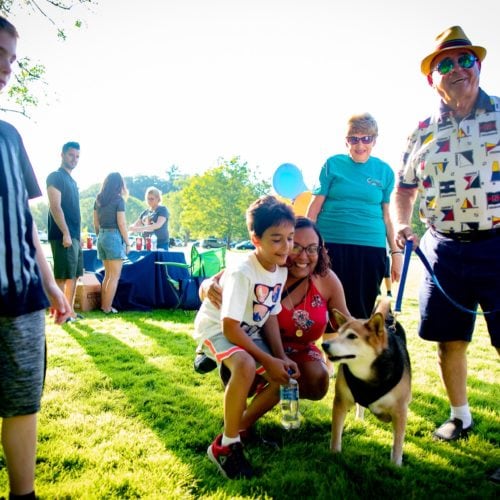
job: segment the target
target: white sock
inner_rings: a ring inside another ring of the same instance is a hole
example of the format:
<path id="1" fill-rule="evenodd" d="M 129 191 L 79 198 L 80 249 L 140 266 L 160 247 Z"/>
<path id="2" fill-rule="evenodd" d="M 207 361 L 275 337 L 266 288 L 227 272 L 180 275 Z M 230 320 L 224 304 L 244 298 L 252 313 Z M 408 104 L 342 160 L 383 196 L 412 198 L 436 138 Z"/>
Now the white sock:
<path id="1" fill-rule="evenodd" d="M 223 446 L 228 446 L 234 443 L 240 442 L 240 436 L 234 437 L 235 438 L 227 437 L 224 433 L 222 437 L 221 444 Z"/>
<path id="2" fill-rule="evenodd" d="M 472 422 L 472 418 L 468 403 L 464 404 L 466 405 L 455 407 L 451 405 L 451 419 L 456 418 L 460 419 L 463 423 L 463 428 L 468 428 Z"/>

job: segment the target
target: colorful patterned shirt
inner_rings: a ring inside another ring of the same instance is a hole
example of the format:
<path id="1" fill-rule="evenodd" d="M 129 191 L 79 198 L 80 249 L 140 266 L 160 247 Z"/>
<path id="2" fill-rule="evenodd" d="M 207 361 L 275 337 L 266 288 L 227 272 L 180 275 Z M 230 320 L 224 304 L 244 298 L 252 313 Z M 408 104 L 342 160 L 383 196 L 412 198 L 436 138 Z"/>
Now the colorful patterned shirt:
<path id="1" fill-rule="evenodd" d="M 399 174 L 399 188 L 418 188 L 420 195 L 420 218 L 438 231 L 446 233 L 461 233 L 470 231 L 487 230 L 500 226 L 500 101 L 499 97 L 489 96 L 480 88 L 476 106 L 469 115 L 458 122 L 449 109 L 442 101 L 438 114 L 420 122 L 416 131 L 409 137 L 408 145 L 403 157 L 403 167 Z"/>

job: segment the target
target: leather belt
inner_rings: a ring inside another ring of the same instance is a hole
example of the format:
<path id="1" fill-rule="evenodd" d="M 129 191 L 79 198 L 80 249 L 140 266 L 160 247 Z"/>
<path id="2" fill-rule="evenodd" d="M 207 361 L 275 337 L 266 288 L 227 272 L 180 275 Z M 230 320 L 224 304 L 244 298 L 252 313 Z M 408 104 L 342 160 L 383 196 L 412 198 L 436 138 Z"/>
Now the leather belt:
<path id="1" fill-rule="evenodd" d="M 493 228 L 495 229 L 476 231 L 472 231 L 460 233 L 446 233 L 434 230 L 437 235 L 457 241 L 465 243 L 475 242 L 487 240 L 495 238 L 500 236 L 500 228 Z"/>

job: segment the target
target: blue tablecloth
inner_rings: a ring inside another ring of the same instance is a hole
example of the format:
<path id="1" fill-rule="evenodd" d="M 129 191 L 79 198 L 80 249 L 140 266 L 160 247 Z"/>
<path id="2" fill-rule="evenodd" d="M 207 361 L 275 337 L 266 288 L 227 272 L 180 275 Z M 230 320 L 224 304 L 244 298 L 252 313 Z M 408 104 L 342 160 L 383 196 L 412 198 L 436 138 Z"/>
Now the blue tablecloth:
<path id="1" fill-rule="evenodd" d="M 128 259 L 124 262 L 113 305 L 117 310 L 149 310 L 155 308 L 169 308 L 176 307 L 178 303 L 178 298 L 167 280 L 165 266 L 156 265 L 155 262 L 169 262 L 186 263 L 184 252 L 156 251 L 130 251 Z M 180 280 L 189 277 L 189 269 L 173 266 L 167 266 L 170 277 L 176 280 Z M 98 263 L 97 255 L 91 255 L 96 250 L 84 250 L 84 259 L 90 266 L 92 262 Z M 102 282 L 104 278 L 104 268 L 96 268 L 96 276 Z M 84 265 L 86 271 L 90 269 Z M 91 254 L 85 259 L 87 253 Z"/>

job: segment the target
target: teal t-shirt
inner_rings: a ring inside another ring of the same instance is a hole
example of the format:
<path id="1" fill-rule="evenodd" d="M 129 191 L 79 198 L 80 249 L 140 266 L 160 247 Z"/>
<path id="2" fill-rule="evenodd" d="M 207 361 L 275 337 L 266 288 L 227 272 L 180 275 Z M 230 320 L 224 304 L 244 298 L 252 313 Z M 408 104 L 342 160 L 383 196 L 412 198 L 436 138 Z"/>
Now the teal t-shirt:
<path id="1" fill-rule="evenodd" d="M 394 187 L 395 174 L 388 164 L 375 157 L 370 157 L 366 163 L 355 163 L 350 156 L 343 154 L 332 156 L 326 161 L 321 170 L 319 180 L 319 187 L 312 190 L 312 195 L 325 195 L 325 200 L 317 219 L 318 228 L 327 243 L 336 243 L 378 247 L 386 248 L 386 230 L 383 218 L 382 203 L 389 203 L 391 193 Z"/>

